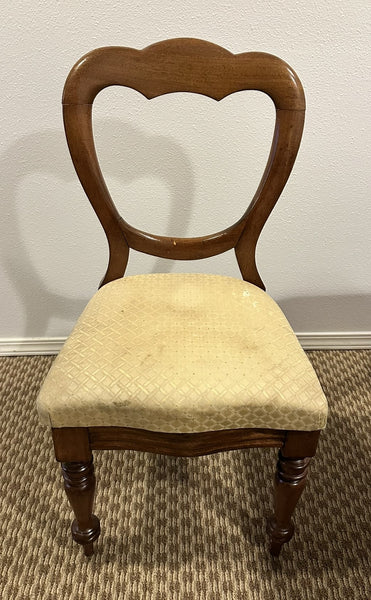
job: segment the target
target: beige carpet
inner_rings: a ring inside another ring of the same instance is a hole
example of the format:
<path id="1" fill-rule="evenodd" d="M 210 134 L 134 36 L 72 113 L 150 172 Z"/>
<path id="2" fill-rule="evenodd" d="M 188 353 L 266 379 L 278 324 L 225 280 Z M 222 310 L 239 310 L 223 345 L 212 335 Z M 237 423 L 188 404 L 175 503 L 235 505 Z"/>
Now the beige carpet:
<path id="1" fill-rule="evenodd" d="M 0 528 L 0 584 L 2 600 L 68 599 L 230 600 L 342 600 L 371 599 L 370 568 L 370 475 L 369 414 L 371 353 L 366 351 L 318 351 L 309 354 L 329 400 L 330 418 L 311 471 L 309 482 L 296 513 L 297 533 L 278 560 L 267 554 L 264 518 L 270 513 L 272 475 L 274 470 L 276 451 L 260 449 L 227 453 L 196 459 L 180 459 L 133 452 L 97 452 L 95 461 L 98 484 L 95 513 L 100 517 L 103 531 L 93 559 L 85 559 L 80 548 L 71 541 L 69 531 L 71 513 L 63 493 L 58 464 L 54 461 L 50 433 L 39 425 L 35 409 L 35 396 L 52 360 L 48 357 L 0 358 L 1 415 Z"/>

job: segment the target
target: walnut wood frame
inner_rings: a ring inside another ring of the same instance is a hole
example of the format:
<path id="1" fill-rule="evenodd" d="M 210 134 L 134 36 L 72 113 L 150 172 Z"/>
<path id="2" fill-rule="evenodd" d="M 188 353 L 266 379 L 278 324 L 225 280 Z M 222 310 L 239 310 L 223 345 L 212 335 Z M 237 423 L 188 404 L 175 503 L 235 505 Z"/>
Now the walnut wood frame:
<path id="1" fill-rule="evenodd" d="M 72 160 L 81 183 L 106 233 L 109 249 L 109 262 L 101 286 L 124 275 L 130 248 L 160 257 L 184 260 L 206 258 L 234 248 L 242 276 L 245 280 L 265 289 L 256 266 L 255 252 L 258 239 L 264 225 L 280 195 L 291 172 L 301 140 L 305 110 L 304 93 L 299 79 L 291 67 L 277 57 L 262 53 L 247 53 L 235 55 L 216 45 L 196 39 L 175 39 L 158 43 L 141 50 L 119 47 L 99 48 L 85 55 L 72 69 L 66 81 L 63 96 L 63 110 L 65 129 Z M 276 122 L 269 158 L 259 186 L 246 211 L 236 223 L 212 235 L 194 238 L 185 238 L 158 236 L 134 228 L 119 215 L 106 186 L 95 151 L 92 124 L 92 108 L 95 97 L 102 89 L 111 85 L 132 87 L 149 99 L 165 94 L 181 91 L 202 94 L 219 101 L 228 95 L 243 90 L 261 90 L 272 98 L 276 111 Z M 278 555 L 283 544 L 291 538 L 293 531 L 291 516 L 304 487 L 309 460 L 315 453 L 320 431 L 309 432 L 256 429 L 240 429 L 187 434 L 173 434 L 118 427 L 89 427 L 85 428 L 52 428 L 56 459 L 61 462 L 66 492 L 75 514 L 72 530 L 73 539 L 83 545 L 86 556 L 93 554 L 93 543 L 100 534 L 99 521 L 92 513 L 95 484 L 91 450 L 112 449 L 131 449 L 180 456 L 197 456 L 221 451 L 254 447 L 280 447 L 274 489 L 274 515 L 269 524 L 271 554 Z"/>
<path id="2" fill-rule="evenodd" d="M 235 55 L 216 45 L 196 39 L 175 39 L 154 44 L 142 50 L 120 47 L 99 48 L 82 57 L 72 69 L 66 81 L 63 94 L 63 110 L 65 129 L 72 160 L 82 185 L 106 233 L 110 252 L 108 269 L 100 285 L 124 276 L 130 248 L 159 257 L 183 260 L 207 258 L 234 248 L 243 278 L 265 289 L 256 267 L 255 250 L 260 233 L 283 189 L 292 169 L 300 143 L 304 124 L 305 100 L 303 89 L 299 79 L 291 67 L 277 57 L 263 53 L 246 53 Z M 219 101 L 228 95 L 243 90 L 261 90 L 272 98 L 276 111 L 276 123 L 268 162 L 255 195 L 246 211 L 238 221 L 228 228 L 210 235 L 192 238 L 158 236 L 134 228 L 119 215 L 105 183 L 95 150 L 92 125 L 92 108 L 95 97 L 102 89 L 112 85 L 119 85 L 133 88 L 149 99 L 173 92 L 184 91 L 202 94 Z"/>

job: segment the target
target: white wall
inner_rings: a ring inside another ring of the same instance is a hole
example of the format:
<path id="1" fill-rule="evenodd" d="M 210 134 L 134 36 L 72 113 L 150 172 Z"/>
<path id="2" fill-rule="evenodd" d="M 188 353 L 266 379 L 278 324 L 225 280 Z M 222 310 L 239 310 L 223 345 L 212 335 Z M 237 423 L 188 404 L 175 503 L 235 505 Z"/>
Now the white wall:
<path id="1" fill-rule="evenodd" d="M 249 50 L 273 52 L 291 64 L 302 79 L 307 97 L 307 119 L 302 146 L 292 176 L 262 236 L 258 251 L 258 265 L 269 292 L 280 302 L 296 331 L 370 331 L 370 145 L 369 12 L 366 0 L 321 0 L 261 2 L 200 0 L 123 1 L 15 0 L 2 9 L 1 93 L 1 289 L 0 338 L 66 336 L 85 303 L 94 292 L 107 264 L 106 240 L 75 176 L 64 139 L 60 102 L 65 77 L 76 60 L 91 48 L 107 45 L 125 45 L 139 48 L 168 37 L 200 37 L 217 43 L 236 53 Z M 135 225 L 158 233 L 184 235 L 211 233 L 238 218 L 251 198 L 267 156 L 273 124 L 273 106 L 269 98 L 256 92 L 238 94 L 217 103 L 207 98 L 180 94 L 148 101 L 131 90 L 109 89 L 99 95 L 95 108 L 98 151 L 113 194 L 124 216 Z M 167 264 L 159 259 L 131 256 L 129 273 L 157 270 L 196 270 L 238 275 L 233 253 L 204 262 Z"/>

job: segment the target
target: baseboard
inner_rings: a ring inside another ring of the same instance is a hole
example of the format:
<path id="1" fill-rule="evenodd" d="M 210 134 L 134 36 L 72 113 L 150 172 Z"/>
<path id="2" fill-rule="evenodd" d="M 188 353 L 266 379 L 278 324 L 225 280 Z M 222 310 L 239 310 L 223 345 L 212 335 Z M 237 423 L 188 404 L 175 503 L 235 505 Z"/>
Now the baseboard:
<path id="1" fill-rule="evenodd" d="M 304 332 L 296 334 L 304 350 L 314 350 L 323 349 L 334 350 L 339 349 L 351 350 L 362 349 L 371 349 L 371 332 Z M 44 355 L 54 355 L 58 353 L 62 346 L 66 338 L 61 337 L 45 338 L 0 338 L 0 356 Z"/>
<path id="2" fill-rule="evenodd" d="M 53 355 L 58 354 L 66 339 L 65 337 L 57 337 L 49 338 L 43 337 L 45 338 L 0 338 L 0 356 L 43 355 Z"/>
<path id="3" fill-rule="evenodd" d="M 371 349 L 371 332 L 298 332 L 296 334 L 304 350 L 314 350 L 325 349 L 342 350 Z"/>

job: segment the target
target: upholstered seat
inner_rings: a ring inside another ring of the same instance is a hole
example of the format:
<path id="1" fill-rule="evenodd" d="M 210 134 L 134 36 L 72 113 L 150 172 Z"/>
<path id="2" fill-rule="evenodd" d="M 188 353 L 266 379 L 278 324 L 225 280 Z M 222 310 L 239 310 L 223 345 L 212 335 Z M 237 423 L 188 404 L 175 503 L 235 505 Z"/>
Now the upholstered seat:
<path id="1" fill-rule="evenodd" d="M 48 375 L 40 394 L 38 404 L 40 413 L 44 421 L 54 427 L 120 426 L 156 431 L 186 433 L 237 428 L 257 428 L 315 430 L 325 427 L 327 404 L 316 376 L 285 317 L 275 302 L 264 292 L 252 284 L 229 277 L 198 274 L 153 274 L 128 277 L 107 284 L 92 298 Z"/>

